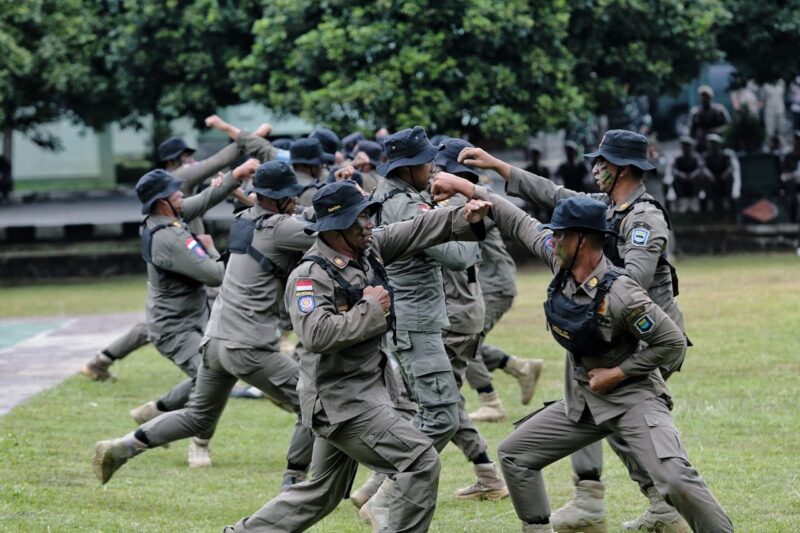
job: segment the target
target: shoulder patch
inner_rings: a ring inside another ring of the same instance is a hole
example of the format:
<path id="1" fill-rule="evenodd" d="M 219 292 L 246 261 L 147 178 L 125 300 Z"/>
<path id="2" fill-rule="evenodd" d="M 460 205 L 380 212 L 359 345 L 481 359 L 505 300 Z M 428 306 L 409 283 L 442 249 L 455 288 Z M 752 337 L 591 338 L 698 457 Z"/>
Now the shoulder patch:
<path id="1" fill-rule="evenodd" d="M 644 221 L 640 220 L 639 220 L 632 223 L 632 228 L 639 228 L 639 227 L 643 228 L 647 230 L 651 230 L 653 229 L 651 225 Z"/>
<path id="2" fill-rule="evenodd" d="M 209 256 L 207 254 L 204 248 L 191 236 L 185 239 L 185 244 L 186 248 L 193 252 L 197 256 L 201 258 L 205 258 Z"/>
<path id="3" fill-rule="evenodd" d="M 643 227 L 637 227 L 632 230 L 631 235 L 630 241 L 632 245 L 639 246 L 645 246 L 649 240 L 650 234 L 650 230 L 646 229 Z"/>
<path id="4" fill-rule="evenodd" d="M 551 252 L 553 252 L 553 250 L 552 235 L 548 235 L 545 239 L 544 241 L 544 245 L 547 250 Z"/>
<path id="5" fill-rule="evenodd" d="M 644 305 L 642 305 L 633 309 L 629 312 L 628 312 L 626 316 L 626 320 L 631 321 L 632 321 L 638 316 L 642 315 L 645 311 L 646 309 Z"/>
<path id="6" fill-rule="evenodd" d="M 643 334 L 649 333 L 654 328 L 654 323 L 651 317 L 647 314 L 645 314 L 636 319 L 633 325 L 636 329 L 638 331 Z"/>
<path id="7" fill-rule="evenodd" d="M 304 295 L 297 298 L 298 308 L 301 313 L 307 314 L 315 309 L 315 300 L 313 295 Z"/>

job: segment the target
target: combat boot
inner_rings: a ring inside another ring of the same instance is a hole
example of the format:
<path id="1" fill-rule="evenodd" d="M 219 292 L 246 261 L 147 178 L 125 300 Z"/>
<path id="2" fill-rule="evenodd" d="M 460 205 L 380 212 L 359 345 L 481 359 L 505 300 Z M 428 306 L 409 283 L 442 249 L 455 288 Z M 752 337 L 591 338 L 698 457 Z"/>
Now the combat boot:
<path id="1" fill-rule="evenodd" d="M 373 473 L 361 487 L 351 494 L 350 501 L 359 509 L 371 498 L 372 498 L 377 491 L 385 477 L 379 474 Z"/>
<path id="2" fill-rule="evenodd" d="M 363 519 L 371 524 L 373 533 L 378 533 L 388 530 L 389 520 L 389 504 L 386 495 L 388 484 L 393 482 L 388 478 L 386 478 L 373 496 L 359 508 L 359 516 Z"/>
<path id="3" fill-rule="evenodd" d="M 473 421 L 488 422 L 498 422 L 502 421 L 506 418 L 506 414 L 499 396 L 497 392 L 494 391 L 489 393 L 479 393 L 479 397 L 480 407 L 468 415 Z"/>
<path id="4" fill-rule="evenodd" d="M 188 465 L 193 468 L 198 467 L 210 467 L 212 464 L 211 458 L 210 441 L 209 439 L 203 439 L 196 437 L 191 437 L 188 450 Z"/>
<path id="5" fill-rule="evenodd" d="M 553 528 L 551 523 L 545 524 L 529 524 L 523 521 L 522 529 L 522 533 L 554 533 Z"/>
<path id="6" fill-rule="evenodd" d="M 581 480 L 576 482 L 573 498 L 564 506 L 557 510 L 551 515 L 550 520 L 554 530 L 558 533 L 608 533 L 604 504 L 604 484 L 599 481 Z"/>
<path id="7" fill-rule="evenodd" d="M 286 490 L 293 485 L 300 483 L 306 480 L 307 476 L 306 472 L 301 470 L 290 469 L 286 469 L 283 474 L 282 481 L 280 485 L 280 491 L 282 492 Z"/>
<path id="8" fill-rule="evenodd" d="M 647 496 L 650 502 L 648 509 L 639 517 L 635 520 L 624 522 L 622 527 L 626 530 L 641 531 L 660 533 L 688 533 L 691 531 L 688 524 L 674 507 L 670 506 L 661 496 L 654 486 L 647 489 Z"/>
<path id="9" fill-rule="evenodd" d="M 147 447 L 147 445 L 139 441 L 131 433 L 121 438 L 100 441 L 95 444 L 95 450 L 92 463 L 93 469 L 96 476 L 103 484 L 107 483 L 116 471 L 128 461 L 128 459 L 143 452 Z"/>
<path id="10" fill-rule="evenodd" d="M 139 426 L 165 413 L 163 411 L 159 410 L 155 401 L 150 401 L 130 411 L 129 414 Z"/>
<path id="11" fill-rule="evenodd" d="M 475 464 L 474 467 L 477 478 L 475 483 L 468 487 L 458 489 L 455 493 L 456 499 L 498 500 L 506 497 L 510 494 L 504 481 L 500 476 L 494 463 L 488 463 L 486 464 Z"/>
<path id="12" fill-rule="evenodd" d="M 543 364 L 543 359 L 522 359 L 515 356 L 510 356 L 503 370 L 517 379 L 521 391 L 520 398 L 522 404 L 525 405 L 529 404 L 535 392 L 536 388 L 541 372 Z"/>
<path id="13" fill-rule="evenodd" d="M 107 356 L 101 352 L 98 352 L 90 361 L 81 367 L 80 372 L 84 375 L 95 381 L 116 381 L 117 376 L 109 371 L 109 367 L 113 364 L 114 360 Z"/>

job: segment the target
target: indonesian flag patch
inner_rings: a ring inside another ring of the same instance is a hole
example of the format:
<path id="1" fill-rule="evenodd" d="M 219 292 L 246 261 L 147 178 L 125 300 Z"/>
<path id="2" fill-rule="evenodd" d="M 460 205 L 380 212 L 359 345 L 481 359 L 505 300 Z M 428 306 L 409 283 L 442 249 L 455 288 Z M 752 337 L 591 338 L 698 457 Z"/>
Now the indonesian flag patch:
<path id="1" fill-rule="evenodd" d="M 303 296 L 307 295 L 312 296 L 314 293 L 312 280 L 297 280 L 295 286 L 295 291 L 297 296 Z"/>
<path id="2" fill-rule="evenodd" d="M 209 257 L 203 248 L 193 237 L 190 237 L 185 240 L 185 244 L 186 248 L 193 252 L 196 255 L 201 258 Z"/>

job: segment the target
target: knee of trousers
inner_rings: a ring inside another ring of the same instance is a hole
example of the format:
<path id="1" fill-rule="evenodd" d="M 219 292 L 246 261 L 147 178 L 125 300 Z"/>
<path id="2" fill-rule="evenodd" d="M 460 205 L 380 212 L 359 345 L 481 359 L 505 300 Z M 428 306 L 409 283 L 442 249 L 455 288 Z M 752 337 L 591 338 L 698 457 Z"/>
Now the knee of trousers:
<path id="1" fill-rule="evenodd" d="M 699 485 L 704 484 L 695 468 L 690 465 L 685 459 L 678 457 L 673 457 L 660 460 L 660 467 L 657 472 L 650 472 L 656 489 L 662 497 L 674 506 L 674 502 L 691 498 L 694 491 Z"/>
<path id="2" fill-rule="evenodd" d="M 424 408 L 423 416 L 426 429 L 425 433 L 435 442 L 443 441 L 447 442 L 455 435 L 459 427 L 458 404 L 446 404 L 448 405 L 430 406 Z"/>
<path id="3" fill-rule="evenodd" d="M 536 454 L 530 451 L 520 451 L 513 437 L 513 432 L 512 435 L 503 440 L 497 449 L 498 459 L 505 476 L 520 470 L 531 471 L 539 471 L 548 465 L 546 462 L 537 460 Z"/>

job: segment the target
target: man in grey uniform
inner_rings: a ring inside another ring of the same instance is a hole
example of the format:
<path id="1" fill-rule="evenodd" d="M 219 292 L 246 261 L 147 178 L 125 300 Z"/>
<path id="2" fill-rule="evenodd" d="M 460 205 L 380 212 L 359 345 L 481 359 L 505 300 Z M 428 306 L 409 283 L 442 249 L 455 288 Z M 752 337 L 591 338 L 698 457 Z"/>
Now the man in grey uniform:
<path id="1" fill-rule="evenodd" d="M 311 480 L 291 486 L 255 513 L 224 531 L 293 532 L 306 530 L 333 510 L 347 494 L 359 463 L 393 478 L 387 531 L 427 531 L 435 509 L 440 463 L 432 441 L 410 423 L 392 406 L 397 385 L 380 346 L 394 315 L 383 264 L 387 265 L 450 239 L 482 239 L 484 228 L 480 220 L 488 207 L 486 203 L 469 204 L 476 208 L 468 221 L 463 216 L 464 209 L 434 209 L 413 220 L 391 225 L 375 232 L 371 216 L 380 204 L 367 199 L 352 181 L 341 181 L 324 186 L 312 199 L 317 221 L 306 230 L 319 233 L 316 242 L 288 279 L 285 300 L 295 331 L 305 349 L 301 354 L 299 392 L 303 422 L 316 433 Z"/>
<path id="2" fill-rule="evenodd" d="M 305 138 L 294 141 L 290 147 L 291 163 L 297 175 L 299 183 L 304 186 L 304 191 L 299 195 L 298 205 L 302 207 L 311 207 L 314 194 L 324 184 L 321 180 L 324 174 L 325 156 L 318 138 Z"/>
<path id="3" fill-rule="evenodd" d="M 231 253 L 220 293 L 214 304 L 203 341 L 203 359 L 192 394 L 185 408 L 164 414 L 144 424 L 137 430 L 121 438 L 97 443 L 94 464 L 98 477 L 105 484 L 116 469 L 141 451 L 180 439 L 212 432 L 225 406 L 229 394 L 238 378 L 255 387 L 282 404 L 291 406 L 298 417 L 288 456 L 288 464 L 282 487 L 303 480 L 311 460 L 313 437 L 300 421 L 300 408 L 296 389 L 299 373 L 297 362 L 280 354 L 278 321 L 286 276 L 314 240 L 304 232 L 305 224 L 293 218 L 296 197 L 302 190 L 289 164 L 284 162 L 268 162 L 258 167 L 251 192 L 257 193 L 257 204 L 240 213 L 231 229 L 229 248 Z"/>
<path id="4" fill-rule="evenodd" d="M 676 507 L 696 532 L 733 531 L 732 523 L 690 463 L 670 414 L 671 397 L 658 368 L 674 366 L 683 356 L 687 342 L 684 333 L 632 278 L 603 255 L 604 234 L 614 234 L 606 225 L 604 203 L 581 195 L 559 201 L 550 224 L 543 225 L 497 195 L 474 189 L 473 185 L 454 176 L 439 175 L 433 185 L 437 199 L 456 192 L 472 197 L 489 199 L 493 203 L 492 216 L 502 231 L 522 244 L 553 269 L 556 275 L 549 288 L 545 311 L 549 327 L 555 339 L 568 350 L 565 372 L 565 399 L 549 405 L 529 417 L 500 445 L 499 456 L 515 509 L 523 522 L 523 532 L 553 532 L 541 469 L 572 452 L 612 434 L 619 434 L 627 444 L 628 452 L 649 473 L 659 494 Z M 561 526 L 558 531 L 606 532 L 605 520 L 577 527 Z"/>
<path id="5" fill-rule="evenodd" d="M 197 186 L 205 180 L 214 176 L 222 170 L 231 166 L 242 153 L 249 154 L 249 149 L 264 144 L 271 146 L 264 138 L 272 128 L 265 124 L 252 134 L 245 132 L 223 121 L 216 114 L 206 118 L 206 125 L 227 133 L 234 142 L 227 145 L 212 156 L 197 162 L 193 159 L 194 149 L 189 147 L 183 139 L 177 138 L 168 139 L 159 145 L 159 164 L 174 177 L 184 180 L 181 190 L 187 196 L 191 195 Z M 108 369 L 112 364 L 122 359 L 135 350 L 149 343 L 147 335 L 147 323 L 143 322 L 135 325 L 127 332 L 98 353 L 80 369 L 80 372 L 95 381 L 104 381 L 117 379 Z M 189 230 L 198 235 L 206 233 L 200 216 L 189 222 Z M 274 154 L 262 148 L 258 158 L 263 161 L 274 159 Z M 212 306 L 216 291 L 212 290 L 207 292 Z"/>
<path id="6" fill-rule="evenodd" d="M 193 234 L 185 223 L 198 217 L 223 200 L 244 180 L 252 176 L 259 162 L 251 159 L 225 175 L 220 187 L 209 187 L 200 194 L 184 199 L 181 190 L 183 182 L 161 169 L 153 170 L 141 178 L 136 186 L 137 194 L 143 205 L 141 212 L 147 216 L 142 224 L 142 252 L 148 268 L 148 291 L 146 309 L 149 338 L 161 354 L 171 360 L 190 377 L 156 401 L 149 402 L 130 413 L 140 424 L 163 413 L 181 408 L 187 401 L 201 360 L 200 343 L 209 315 L 205 286 L 217 286 L 221 284 L 225 268 L 210 236 Z M 205 466 L 210 464 L 206 437 L 194 438 L 190 444 L 190 464 Z"/>
<path id="7" fill-rule="evenodd" d="M 606 133 L 598 151 L 585 156 L 596 160 L 592 171 L 602 193 L 590 195 L 606 204 L 608 225 L 620 236 L 606 241 L 605 255 L 617 266 L 624 268 L 627 274 L 648 291 L 650 297 L 683 332 L 683 317 L 675 298 L 677 294 L 677 279 L 668 258 L 670 227 L 668 216 L 661 206 L 646 191 L 642 182 L 644 172 L 653 168 L 647 157 L 648 140 L 640 134 L 622 130 L 613 130 Z M 602 445 L 597 442 L 571 456 L 575 476 L 576 488 L 573 499 L 554 513 L 552 519 L 555 527 L 576 527 L 604 520 L 604 486 L 600 479 L 602 472 Z M 551 181 L 511 166 L 478 149 L 472 149 L 461 154 L 461 160 L 482 168 L 494 168 L 507 182 L 508 193 L 522 197 L 552 211 L 558 200 L 581 194 L 555 184 Z M 631 476 L 650 501 L 649 509 L 641 516 L 624 524 L 625 529 L 655 531 L 665 528 L 669 531 L 681 531 L 686 525 L 679 513 L 661 498 L 646 470 L 637 464 L 620 435 L 613 435 L 608 438 L 609 444 L 625 464 Z M 685 353 L 685 348 L 677 360 L 668 362 L 659 369 L 666 380 L 681 367 Z"/>

